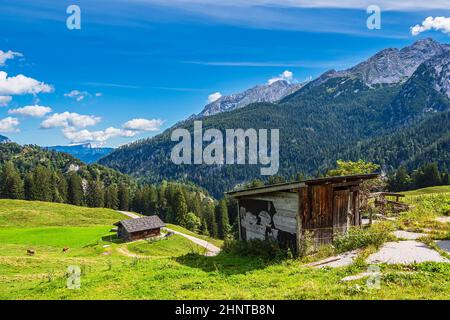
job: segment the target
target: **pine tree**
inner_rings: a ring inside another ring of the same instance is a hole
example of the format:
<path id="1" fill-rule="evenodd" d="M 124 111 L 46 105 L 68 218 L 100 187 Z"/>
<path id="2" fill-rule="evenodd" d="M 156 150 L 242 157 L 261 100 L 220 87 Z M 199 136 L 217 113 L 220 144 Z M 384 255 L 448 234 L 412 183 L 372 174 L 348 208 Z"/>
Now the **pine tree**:
<path id="1" fill-rule="evenodd" d="M 0 194 L 1 198 L 14 199 L 24 199 L 24 185 L 19 173 L 12 162 L 10 161 L 3 166 L 0 183 L 1 183 Z"/>
<path id="2" fill-rule="evenodd" d="M 450 178 L 448 170 L 446 165 L 445 162 L 442 169 L 441 178 L 441 184 L 444 185 L 449 185 L 450 183 Z"/>
<path id="3" fill-rule="evenodd" d="M 191 211 L 195 213 L 198 217 L 201 217 L 202 210 L 201 207 L 202 200 L 199 192 L 195 192 L 195 193 L 192 198 L 192 205 Z"/>
<path id="4" fill-rule="evenodd" d="M 128 211 L 130 206 L 130 197 L 128 187 L 123 183 L 122 182 L 119 186 L 118 192 L 119 204 L 119 209 L 124 211 Z"/>
<path id="5" fill-rule="evenodd" d="M 230 235 L 231 231 L 231 227 L 229 223 L 228 210 L 226 201 L 224 199 L 220 200 L 216 208 L 216 216 L 218 228 L 218 237 L 221 239 L 225 239 Z"/>
<path id="6" fill-rule="evenodd" d="M 138 213 L 144 214 L 144 203 L 143 196 L 144 198 L 142 187 L 140 187 L 136 189 L 133 196 L 132 205 L 132 210 Z"/>
<path id="7" fill-rule="evenodd" d="M 173 212 L 175 215 L 175 220 L 178 225 L 185 227 L 187 226 L 187 218 L 188 210 L 184 194 L 180 187 L 176 190 L 174 197 L 173 208 Z"/>
<path id="8" fill-rule="evenodd" d="M 205 217 L 202 221 L 200 228 L 200 233 L 203 235 L 207 236 L 211 235 L 209 233 L 209 228 L 206 220 Z"/>
<path id="9" fill-rule="evenodd" d="M 81 206 L 83 203 L 83 198 L 84 196 L 81 177 L 75 172 L 72 172 L 69 177 L 68 186 L 68 202 L 73 205 Z"/>
<path id="10" fill-rule="evenodd" d="M 30 172 L 26 174 L 24 178 L 24 198 L 27 200 L 33 200 L 33 185 L 34 181 L 33 178 L 33 174 Z"/>
<path id="11" fill-rule="evenodd" d="M 54 197 L 56 202 L 66 203 L 67 202 L 68 186 L 66 179 L 63 174 L 59 171 L 57 171 L 54 176 L 53 179 L 54 186 L 55 190 L 55 195 Z"/>
<path id="12" fill-rule="evenodd" d="M 36 200 L 49 202 L 53 201 L 52 173 L 49 169 L 41 165 L 39 165 L 34 168 L 33 173 L 33 181 L 34 181 L 32 189 L 32 200 Z"/>
<path id="13" fill-rule="evenodd" d="M 147 196 L 149 200 L 149 208 L 148 210 L 150 214 L 156 214 L 158 211 L 158 193 L 155 187 L 153 185 L 148 187 L 148 194 Z"/>
<path id="14" fill-rule="evenodd" d="M 107 187 L 105 191 L 105 206 L 112 209 L 117 210 L 119 205 L 118 192 L 117 186 L 111 185 Z"/>
<path id="15" fill-rule="evenodd" d="M 104 194 L 102 184 L 100 180 L 98 179 L 95 180 L 91 178 L 90 177 L 87 181 L 86 202 L 87 206 L 92 207 L 104 207 Z"/>
<path id="16" fill-rule="evenodd" d="M 216 220 L 215 215 L 215 210 L 214 203 L 208 199 L 205 199 L 205 200 L 203 204 L 203 216 L 206 220 L 210 236 L 215 237 L 215 239 L 218 235 L 218 229 Z"/>
<path id="17" fill-rule="evenodd" d="M 404 191 L 410 189 L 412 184 L 411 178 L 408 173 L 405 167 L 404 166 L 400 166 L 397 171 L 394 177 L 390 183 L 390 186 L 393 191 Z"/>

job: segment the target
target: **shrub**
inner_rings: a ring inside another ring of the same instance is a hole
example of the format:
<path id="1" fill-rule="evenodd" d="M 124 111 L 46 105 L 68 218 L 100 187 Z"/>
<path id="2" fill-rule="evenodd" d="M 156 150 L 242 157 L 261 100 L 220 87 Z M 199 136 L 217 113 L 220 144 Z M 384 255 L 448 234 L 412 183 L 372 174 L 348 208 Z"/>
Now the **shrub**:
<path id="1" fill-rule="evenodd" d="M 250 256 L 260 258 L 267 261 L 276 260 L 287 259 L 290 255 L 288 250 L 280 248 L 277 242 L 268 240 L 252 240 L 246 241 L 228 240 L 224 242 L 223 250 L 224 252 L 242 256 Z"/>
<path id="2" fill-rule="evenodd" d="M 360 248 L 364 248 L 370 246 L 374 246 L 378 248 L 385 242 L 392 238 L 390 234 L 393 229 L 389 223 L 381 222 L 373 225 L 367 228 L 355 227 L 350 228 L 347 234 L 339 236 L 332 242 L 337 252 L 344 252 L 354 250 Z"/>

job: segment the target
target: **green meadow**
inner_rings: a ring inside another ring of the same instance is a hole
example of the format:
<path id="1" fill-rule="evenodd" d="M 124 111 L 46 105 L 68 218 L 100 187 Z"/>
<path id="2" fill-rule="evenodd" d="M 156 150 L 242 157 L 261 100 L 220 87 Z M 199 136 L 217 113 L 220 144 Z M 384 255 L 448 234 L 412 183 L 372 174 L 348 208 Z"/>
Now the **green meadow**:
<path id="1" fill-rule="evenodd" d="M 181 236 L 175 235 L 159 241 L 149 241 L 143 240 L 131 243 L 122 243 L 110 230 L 113 223 L 126 217 L 111 210 L 83 208 L 57 204 L 8 200 L 0 200 L 0 299 L 448 299 L 450 295 L 450 263 L 425 263 L 402 266 L 398 265 L 381 265 L 382 276 L 380 289 L 371 289 L 366 286 L 366 278 L 342 283 L 341 278 L 367 271 L 368 266 L 363 259 L 376 250 L 371 247 L 363 248 L 354 264 L 348 267 L 315 269 L 307 266 L 305 260 L 291 259 L 268 261 L 260 258 L 223 252 L 214 257 L 204 257 L 204 250 Z M 82 272 L 80 289 L 68 289 L 67 284 L 69 266 L 79 266 Z M 424 204 L 428 214 L 427 218 L 438 216 L 437 208 L 433 202 Z M 449 230 L 449 225 L 439 224 L 440 231 Z M 310 258 L 307 262 L 324 257 L 319 254 Z M 36 252 L 32 257 L 26 253 L 29 248 Z M 401 220 L 408 229 L 408 219 Z M 169 225 L 180 232 L 180 227 Z M 65 247 L 71 248 L 66 252 L 61 251 Z M 215 241 L 203 236 L 205 240 Z M 14 215 L 11 210 L 19 214 Z"/>

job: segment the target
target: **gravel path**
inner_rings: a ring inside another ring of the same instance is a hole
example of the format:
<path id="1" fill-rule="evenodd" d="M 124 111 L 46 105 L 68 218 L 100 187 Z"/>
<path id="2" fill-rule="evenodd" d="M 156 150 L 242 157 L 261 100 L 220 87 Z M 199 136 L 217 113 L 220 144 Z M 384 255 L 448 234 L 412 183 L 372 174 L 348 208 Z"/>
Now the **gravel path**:
<path id="1" fill-rule="evenodd" d="M 366 261 L 368 263 L 407 264 L 426 262 L 450 262 L 450 260 L 443 257 L 436 251 L 431 249 L 423 243 L 409 239 L 408 241 L 390 242 L 385 243 L 379 251 L 369 256 Z"/>
<path id="2" fill-rule="evenodd" d="M 450 216 L 444 216 L 436 218 L 436 220 L 442 223 L 450 223 Z"/>
<path id="3" fill-rule="evenodd" d="M 168 231 L 173 232 L 173 233 L 184 237 L 196 244 L 203 247 L 209 251 L 204 255 L 209 256 L 216 256 L 221 250 L 221 249 L 206 241 L 180 232 L 178 231 L 173 230 L 169 228 L 164 228 Z"/>
<path id="4" fill-rule="evenodd" d="M 134 213 L 129 212 L 125 211 L 118 211 L 118 212 L 123 214 L 133 219 L 141 218 L 140 217 L 140 216 Z"/>
<path id="5" fill-rule="evenodd" d="M 393 232 L 393 235 L 397 237 L 397 238 L 411 240 L 416 240 L 422 237 L 426 236 L 426 234 L 422 233 L 417 233 L 405 231 L 399 230 Z"/>
<path id="6" fill-rule="evenodd" d="M 436 244 L 443 250 L 449 253 L 450 253 L 450 240 L 439 240 L 435 242 L 437 243 Z"/>
<path id="7" fill-rule="evenodd" d="M 205 248 L 208 252 L 204 255 L 209 256 L 216 256 L 221 250 L 221 249 L 206 241 L 190 235 L 177 231 L 173 230 L 169 228 L 164 228 L 168 231 L 173 232 L 173 233 L 184 237 L 196 244 L 200 246 Z M 140 216 L 136 214 L 130 212 L 122 211 L 117 211 L 131 218 L 135 219 L 140 218 Z"/>

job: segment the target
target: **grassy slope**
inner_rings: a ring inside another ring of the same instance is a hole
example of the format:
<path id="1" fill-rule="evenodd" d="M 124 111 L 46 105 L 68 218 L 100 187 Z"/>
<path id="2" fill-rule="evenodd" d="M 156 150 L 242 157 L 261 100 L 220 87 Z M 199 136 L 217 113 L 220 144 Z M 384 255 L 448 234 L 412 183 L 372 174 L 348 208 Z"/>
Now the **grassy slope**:
<path id="1" fill-rule="evenodd" d="M 177 225 L 170 224 L 166 224 L 167 228 L 169 228 L 175 231 L 178 231 L 184 233 L 188 235 L 194 236 L 196 237 L 207 241 L 218 247 L 220 247 L 222 246 L 224 241 L 219 239 L 215 239 L 207 236 L 197 234 L 189 230 Z"/>
<path id="2" fill-rule="evenodd" d="M 50 222 L 35 217 L 25 223 L 33 228 L 14 228 L 18 233 L 2 228 L 0 251 L 0 299 L 204 299 L 353 299 L 402 298 L 428 299 L 439 298 L 447 299 L 450 295 L 450 264 L 434 263 L 406 266 L 382 266 L 383 277 L 380 290 L 369 290 L 365 285 L 365 279 L 344 283 L 339 281 L 344 277 L 366 271 L 367 265 L 361 260 L 354 266 L 331 270 L 306 268 L 298 260 L 289 260 L 279 263 L 267 263 L 251 257 L 234 256 L 223 252 L 215 257 L 205 257 L 191 252 L 184 238 L 174 236 L 166 242 L 152 243 L 141 241 L 130 244 L 114 243 L 114 237 L 102 237 L 104 225 L 90 226 L 77 230 L 77 225 L 85 223 L 84 208 L 67 207 L 78 218 L 68 217 L 66 225 L 57 227 L 44 227 Z M 82 268 L 81 289 L 72 291 L 66 288 L 67 277 L 66 272 L 69 265 L 78 265 Z M 137 259 L 124 256 L 116 250 L 124 246 L 141 255 L 147 255 L 153 259 Z M 115 212 L 108 218 L 102 212 L 93 210 L 90 222 L 116 221 Z M 16 220 L 9 221 L 10 216 L 0 203 L 0 222 L 12 226 Z M 73 248 L 67 253 L 61 253 L 62 239 L 71 239 Z M 33 241 L 36 256 L 26 256 L 26 250 Z M 29 204 L 15 201 L 16 210 L 25 210 L 20 206 Z M 42 210 L 47 204 L 35 203 L 36 210 Z M 68 238 L 66 232 L 75 232 Z M 48 218 L 52 212 L 46 212 Z M 60 213 L 55 213 L 56 219 Z"/>
<path id="3" fill-rule="evenodd" d="M 434 186 L 436 187 L 431 187 L 420 189 L 410 191 L 402 192 L 402 194 L 404 194 L 408 196 L 413 196 L 426 194 L 445 193 L 450 193 L 450 186 Z"/>
<path id="4" fill-rule="evenodd" d="M 91 227 L 51 227 L 29 228 L 9 228 L 9 227 L 0 229 L 0 243 L 21 244 L 31 246 L 45 246 L 79 248 L 89 244 L 108 234 L 111 227 L 107 226 L 93 226 Z"/>
<path id="5" fill-rule="evenodd" d="M 127 217 L 113 210 L 100 208 L 90 208 L 80 207 L 63 204 L 32 201 L 10 200 L 2 200 L 0 202 L 0 227 L 32 227 L 55 226 L 82 226 L 105 225 L 111 225 L 117 221 L 127 219 Z"/>
<path id="6" fill-rule="evenodd" d="M 185 238 L 178 235 L 174 235 L 167 238 L 163 239 L 159 241 L 145 241 L 145 240 L 132 243 L 127 246 L 130 251 L 139 255 L 142 255 L 156 257 L 176 257 L 190 253 L 205 253 L 205 249 L 197 245 Z"/>

